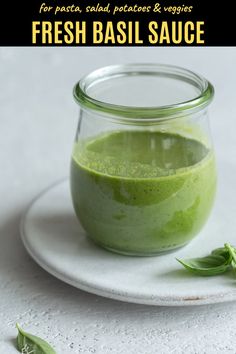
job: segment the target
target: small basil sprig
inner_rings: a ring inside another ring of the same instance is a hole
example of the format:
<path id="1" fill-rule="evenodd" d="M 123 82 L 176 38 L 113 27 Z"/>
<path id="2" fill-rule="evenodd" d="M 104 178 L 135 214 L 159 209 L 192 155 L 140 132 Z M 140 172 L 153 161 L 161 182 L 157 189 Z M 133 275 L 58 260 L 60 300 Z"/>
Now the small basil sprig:
<path id="1" fill-rule="evenodd" d="M 204 276 L 211 276 L 221 274 L 225 272 L 231 268 L 236 268 L 236 249 L 232 246 L 227 243 L 222 248 L 218 248 L 212 251 L 211 254 L 205 257 L 188 259 L 183 260 L 177 259 L 177 261 L 185 267 L 189 271 L 197 275 Z"/>
<path id="2" fill-rule="evenodd" d="M 24 331 L 20 328 L 19 324 L 15 324 L 18 330 L 17 343 L 17 347 L 19 351 L 23 354 L 56 354 L 55 350 L 45 341 L 42 339 L 36 336 L 30 334 Z"/>

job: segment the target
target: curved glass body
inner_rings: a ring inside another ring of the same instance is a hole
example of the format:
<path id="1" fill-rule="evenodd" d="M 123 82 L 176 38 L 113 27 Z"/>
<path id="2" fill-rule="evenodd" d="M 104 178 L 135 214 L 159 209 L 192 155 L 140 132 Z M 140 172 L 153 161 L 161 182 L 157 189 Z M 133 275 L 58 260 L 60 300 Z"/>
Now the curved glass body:
<path id="1" fill-rule="evenodd" d="M 216 186 L 216 174 L 214 154 L 209 129 L 207 108 L 213 96 L 213 88 L 207 80 L 187 70 L 172 66 L 153 64 L 132 64 L 134 65 L 113 66 L 100 69 L 81 79 L 74 89 L 74 96 L 80 107 L 79 123 L 72 155 L 71 170 L 71 191 L 75 211 L 88 236 L 97 244 L 107 249 L 124 254 L 137 255 L 153 255 L 180 247 L 188 243 L 201 229 L 207 220 L 213 204 Z"/>

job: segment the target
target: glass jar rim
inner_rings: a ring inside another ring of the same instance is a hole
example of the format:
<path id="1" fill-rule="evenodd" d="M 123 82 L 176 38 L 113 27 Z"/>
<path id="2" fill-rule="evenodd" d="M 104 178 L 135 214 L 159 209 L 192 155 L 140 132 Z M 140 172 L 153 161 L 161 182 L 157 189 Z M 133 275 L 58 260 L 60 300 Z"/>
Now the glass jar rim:
<path id="1" fill-rule="evenodd" d="M 83 109 L 94 110 L 101 114 L 115 119 L 130 120 L 137 122 L 142 121 L 151 122 L 167 120 L 181 116 L 185 116 L 196 112 L 206 107 L 212 101 L 214 94 L 214 89 L 212 84 L 202 76 L 182 67 L 164 64 L 146 63 L 133 63 L 135 64 L 112 65 L 100 68 L 81 78 L 74 87 L 73 94 L 76 101 Z M 93 98 L 86 92 L 88 88 L 97 83 L 120 76 L 134 75 L 139 76 L 146 74 L 150 75 L 150 74 L 177 79 L 191 84 L 200 90 L 200 94 L 193 98 L 179 103 L 159 106 L 147 106 L 145 107 L 121 105 L 110 103 Z"/>

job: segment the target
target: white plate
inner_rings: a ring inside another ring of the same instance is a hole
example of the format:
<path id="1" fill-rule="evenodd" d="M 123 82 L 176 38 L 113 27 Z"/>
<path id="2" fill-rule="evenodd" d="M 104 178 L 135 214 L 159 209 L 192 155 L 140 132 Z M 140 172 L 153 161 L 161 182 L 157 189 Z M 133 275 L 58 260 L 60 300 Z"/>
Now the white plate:
<path id="1" fill-rule="evenodd" d="M 129 302 L 153 305 L 196 305 L 236 300 L 236 278 L 232 272 L 220 276 L 210 277 L 200 277 L 191 275 L 176 261 L 175 257 L 182 258 L 207 255 L 212 249 L 222 246 L 226 241 L 236 245 L 236 211 L 235 202 L 236 198 L 235 185 L 236 168 L 232 165 L 226 163 L 220 166 L 222 172 L 219 178 L 219 189 L 216 204 L 210 219 L 201 234 L 187 246 L 173 253 L 155 257 L 133 257 L 117 255 L 98 247 L 87 239 L 73 212 L 68 180 L 55 185 L 38 196 L 32 203 L 23 219 L 21 230 L 23 243 L 31 256 L 40 266 L 58 278 L 78 288 L 98 295 Z"/>

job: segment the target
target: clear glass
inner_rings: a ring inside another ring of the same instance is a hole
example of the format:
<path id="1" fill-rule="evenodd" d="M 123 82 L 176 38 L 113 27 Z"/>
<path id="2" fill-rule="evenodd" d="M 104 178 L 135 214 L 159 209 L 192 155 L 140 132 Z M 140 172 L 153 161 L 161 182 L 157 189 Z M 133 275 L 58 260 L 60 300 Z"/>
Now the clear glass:
<path id="1" fill-rule="evenodd" d="M 158 64 L 131 64 L 106 67 L 95 71 L 79 81 L 74 88 L 74 96 L 80 107 L 79 122 L 71 162 L 71 190 L 74 208 L 77 216 L 89 237 L 97 244 L 109 250 L 123 254 L 144 256 L 157 254 L 175 249 L 185 245 L 201 230 L 209 215 L 213 204 L 216 187 L 216 176 L 215 161 L 208 120 L 208 106 L 213 97 L 214 91 L 212 85 L 204 78 L 190 71 L 178 67 Z"/>

